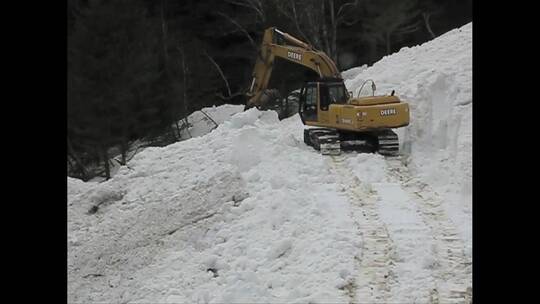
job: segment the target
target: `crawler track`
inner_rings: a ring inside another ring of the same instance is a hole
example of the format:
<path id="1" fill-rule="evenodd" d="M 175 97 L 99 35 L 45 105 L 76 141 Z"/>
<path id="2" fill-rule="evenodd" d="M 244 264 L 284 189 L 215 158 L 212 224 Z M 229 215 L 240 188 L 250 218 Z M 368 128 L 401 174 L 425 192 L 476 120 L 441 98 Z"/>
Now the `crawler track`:
<path id="1" fill-rule="evenodd" d="M 409 174 L 407 167 L 402 164 L 401 157 L 386 157 L 388 168 L 388 182 L 369 184 L 359 180 L 346 164 L 347 154 L 329 157 L 329 165 L 340 187 L 350 202 L 352 217 L 355 221 L 362 244 L 356 260 L 354 281 L 348 286 L 347 293 L 351 303 L 369 303 L 422 302 L 435 304 L 458 303 L 471 303 L 472 295 L 472 262 L 465 252 L 466 247 L 452 222 L 446 215 L 442 205 L 444 201 L 428 186 Z M 431 257 L 434 263 L 422 267 L 421 273 L 407 272 L 407 265 L 423 262 L 426 256 L 414 256 L 419 251 L 409 244 L 417 242 L 426 248 L 433 248 Z M 388 213 L 380 213 L 392 205 L 404 207 L 407 217 L 397 220 L 388 218 Z M 412 290 L 418 290 L 418 293 L 406 294 Z"/>
<path id="2" fill-rule="evenodd" d="M 391 156 L 397 155 L 399 151 L 399 146 L 398 135 L 390 129 L 386 129 L 368 132 L 351 132 L 339 131 L 335 129 L 325 128 L 313 128 L 304 130 L 304 142 L 319 151 L 324 155 L 340 155 L 342 151 L 352 151 L 372 153 L 377 152 L 382 155 Z"/>
<path id="3" fill-rule="evenodd" d="M 463 241 L 459 236 L 457 231 L 454 225 L 446 215 L 442 206 L 443 200 L 426 184 L 410 176 L 407 167 L 403 166 L 398 158 L 389 158 L 387 162 L 391 176 L 402 184 L 402 189 L 408 193 L 418 205 L 420 215 L 425 223 L 430 229 L 438 250 L 437 263 L 438 264 L 434 272 L 436 283 L 436 289 L 433 295 L 432 303 L 472 303 L 472 260 L 464 253 L 465 245 Z"/>
<path id="4" fill-rule="evenodd" d="M 359 230 L 362 240 L 362 248 L 360 256 L 356 257 L 357 262 L 356 277 L 353 284 L 354 288 L 350 295 L 352 303 L 385 303 L 389 300 L 391 286 L 394 279 L 392 270 L 393 262 L 391 258 L 393 249 L 393 243 L 384 224 L 379 217 L 376 204 L 377 198 L 374 193 L 364 186 L 342 163 L 345 157 L 343 156 L 332 156 L 331 167 L 334 172 L 348 197 L 353 212 L 352 216 Z"/>

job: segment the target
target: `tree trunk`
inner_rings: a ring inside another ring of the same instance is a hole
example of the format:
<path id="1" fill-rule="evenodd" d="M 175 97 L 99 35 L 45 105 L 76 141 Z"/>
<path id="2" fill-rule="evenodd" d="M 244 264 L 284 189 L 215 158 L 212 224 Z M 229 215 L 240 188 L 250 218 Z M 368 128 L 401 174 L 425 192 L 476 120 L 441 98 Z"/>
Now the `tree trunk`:
<path id="1" fill-rule="evenodd" d="M 370 64 L 374 63 L 377 58 L 378 58 L 377 53 L 377 42 L 375 38 L 372 38 L 368 40 L 368 48 L 369 46 L 368 57 L 369 55 L 368 61 Z"/>
<path id="2" fill-rule="evenodd" d="M 298 22 L 298 17 L 296 12 L 296 8 L 295 1 L 292 1 L 292 7 L 293 15 L 291 19 L 293 20 L 290 20 L 294 23 L 296 28 L 299 33 L 308 44 L 315 47 L 315 45 L 313 41 L 311 41 L 311 39 L 305 35 L 303 31 L 302 31 Z"/>
<path id="3" fill-rule="evenodd" d="M 319 20 L 322 24 L 322 33 L 323 47 L 325 52 L 331 57 L 331 52 L 328 34 L 328 31 L 326 21 L 324 17 L 325 17 L 326 13 L 325 5 L 325 1 L 321 1 L 321 13 L 322 11 L 323 20 Z M 330 14 L 332 15 L 333 13 L 330 9 Z"/>
<path id="4" fill-rule="evenodd" d="M 168 65 L 169 59 L 168 61 L 167 40 L 167 27 L 165 19 L 165 14 L 164 12 L 165 0 L 162 0 L 161 3 L 160 17 L 161 21 L 162 37 L 162 45 L 163 51 L 164 65 L 164 69 L 166 73 L 168 79 L 170 79 L 170 74 Z"/>
<path id="5" fill-rule="evenodd" d="M 208 58 L 211 62 L 216 68 L 218 72 L 223 80 L 226 86 L 228 94 L 229 97 L 233 96 L 232 95 L 228 81 L 219 65 L 217 63 L 206 51 L 203 51 L 203 52 Z"/>
<path id="6" fill-rule="evenodd" d="M 175 120 L 176 132 L 178 140 L 182 139 L 181 138 L 181 131 L 177 120 Z"/>
<path id="7" fill-rule="evenodd" d="M 329 55 L 338 66 L 339 66 L 337 55 L 337 24 L 336 17 L 334 9 L 334 0 L 329 0 L 329 5 L 331 20 L 331 31 L 332 29 L 331 35 L 330 50 Z"/>
<path id="8" fill-rule="evenodd" d="M 331 49 L 332 57 L 334 61 L 338 66 L 339 67 L 338 59 L 337 42 L 337 24 L 334 24 L 332 28 L 332 34 Z"/>
<path id="9" fill-rule="evenodd" d="M 126 156 L 128 152 L 129 146 L 129 145 L 125 136 L 122 138 L 121 147 L 121 165 L 126 165 Z"/>
<path id="10" fill-rule="evenodd" d="M 183 91 L 183 102 L 184 118 L 184 122 L 186 126 L 186 130 L 189 136 L 192 137 L 189 131 L 188 112 L 187 90 L 187 82 L 186 80 L 187 76 L 185 62 L 185 56 L 184 49 L 179 47 L 180 48 L 178 48 L 181 54 L 182 60 L 181 62 L 182 66 Z"/>
<path id="11" fill-rule="evenodd" d="M 71 144 L 69 137 L 68 138 L 68 143 L 67 141 L 68 147 L 68 155 L 72 157 L 75 162 L 76 165 L 80 171 L 82 176 L 82 179 L 85 180 L 89 177 L 88 176 L 87 170 L 80 159 L 77 154 L 74 150 Z"/>
<path id="12" fill-rule="evenodd" d="M 389 32 L 386 32 L 385 36 L 386 44 L 386 55 L 390 55 L 391 51 L 391 47 L 390 34 Z"/>
<path id="13" fill-rule="evenodd" d="M 103 143 L 100 143 L 99 145 L 99 149 L 101 157 L 101 158 L 104 162 L 105 176 L 108 181 L 110 178 L 110 171 L 109 160 L 107 150 Z"/>

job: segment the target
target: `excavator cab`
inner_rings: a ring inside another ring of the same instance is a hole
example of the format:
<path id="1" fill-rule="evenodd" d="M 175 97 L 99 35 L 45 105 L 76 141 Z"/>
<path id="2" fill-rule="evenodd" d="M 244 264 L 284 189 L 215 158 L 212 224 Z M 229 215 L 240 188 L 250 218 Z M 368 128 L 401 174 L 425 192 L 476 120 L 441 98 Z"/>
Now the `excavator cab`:
<path id="1" fill-rule="evenodd" d="M 341 79 L 327 78 L 328 79 L 323 79 L 313 82 L 306 82 L 300 91 L 299 114 L 304 124 L 308 121 L 317 122 L 322 118 L 327 115 L 327 112 L 331 104 L 346 104 L 349 97 L 349 95 L 343 82 Z"/>

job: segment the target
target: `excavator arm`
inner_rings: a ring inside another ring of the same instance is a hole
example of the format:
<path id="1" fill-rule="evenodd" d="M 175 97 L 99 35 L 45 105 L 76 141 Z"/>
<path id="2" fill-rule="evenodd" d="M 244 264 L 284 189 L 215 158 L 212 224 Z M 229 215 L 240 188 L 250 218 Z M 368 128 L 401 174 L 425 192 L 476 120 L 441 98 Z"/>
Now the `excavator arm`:
<path id="1" fill-rule="evenodd" d="M 248 99 L 246 107 L 249 108 L 255 106 L 264 106 L 268 100 L 264 94 L 270 80 L 272 72 L 274 60 L 278 57 L 299 65 L 306 67 L 316 72 L 321 78 L 326 77 L 338 78 L 341 79 L 341 75 L 334 62 L 323 52 L 316 50 L 308 44 L 296 38 L 273 27 L 271 27 L 265 30 L 259 54 L 257 57 L 253 73 L 253 79 L 249 90 L 247 94 Z"/>

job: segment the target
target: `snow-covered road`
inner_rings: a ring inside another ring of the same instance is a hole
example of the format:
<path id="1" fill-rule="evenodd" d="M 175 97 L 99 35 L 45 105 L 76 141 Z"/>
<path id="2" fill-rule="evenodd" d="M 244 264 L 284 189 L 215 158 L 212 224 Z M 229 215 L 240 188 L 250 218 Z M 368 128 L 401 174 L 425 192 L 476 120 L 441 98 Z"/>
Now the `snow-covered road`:
<path id="1" fill-rule="evenodd" d="M 192 131 L 197 137 L 160 148 L 148 148 L 139 153 L 109 180 L 103 183 L 87 182 L 68 178 L 68 299 L 70 303 L 329 303 L 468 303 L 472 294 L 472 220 L 471 216 L 472 162 L 472 78 L 471 23 L 417 47 L 405 48 L 373 65 L 347 74 L 347 87 L 355 92 L 366 78 L 374 78 L 380 90 L 392 90 L 411 105 L 411 126 L 397 130 L 400 135 L 402 156 L 390 159 L 377 154 L 348 153 L 334 157 L 324 156 L 303 143 L 303 126 L 298 115 L 279 121 L 275 112 L 253 109 L 230 116 L 236 110 L 230 106 L 207 111 L 221 118 L 215 130 L 203 117 Z"/>
<path id="2" fill-rule="evenodd" d="M 359 172 L 356 176 L 347 165 L 355 156 L 345 155 L 338 157 L 332 157 L 330 163 L 340 186 L 346 193 L 352 208 L 352 216 L 358 228 L 363 243 L 361 255 L 357 258 L 356 276 L 351 283 L 350 294 L 353 303 L 469 303 L 472 297 L 472 266 L 471 257 L 466 255 L 467 247 L 464 241 L 459 237 L 455 226 L 450 220 L 441 206 L 445 204 L 444 200 L 426 184 L 411 176 L 400 158 L 389 157 L 384 160 L 387 168 L 383 178 L 386 182 L 363 183 L 365 172 Z"/>

